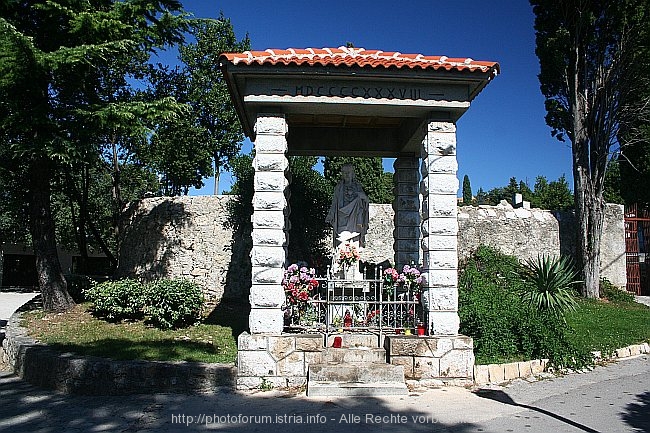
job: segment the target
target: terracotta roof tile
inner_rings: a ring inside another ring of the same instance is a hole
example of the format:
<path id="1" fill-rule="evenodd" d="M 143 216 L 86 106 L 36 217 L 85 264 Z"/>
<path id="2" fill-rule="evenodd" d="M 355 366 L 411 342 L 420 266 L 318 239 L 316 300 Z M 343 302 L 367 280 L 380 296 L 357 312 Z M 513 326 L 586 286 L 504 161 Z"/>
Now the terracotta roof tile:
<path id="1" fill-rule="evenodd" d="M 249 65 L 256 63 L 260 65 L 266 64 L 271 65 L 279 64 L 290 65 L 353 66 L 378 68 L 379 67 L 387 68 L 391 67 L 402 68 L 441 69 L 462 71 L 466 70 L 472 72 L 477 71 L 485 73 L 492 69 L 497 73 L 499 72 L 499 63 L 489 61 L 476 61 L 470 58 L 449 58 L 445 56 L 428 56 L 420 54 L 403 54 L 399 52 L 386 52 L 379 50 L 368 50 L 361 48 L 354 48 L 341 47 L 337 48 L 324 48 L 320 49 L 312 48 L 298 49 L 294 48 L 284 49 L 268 49 L 264 51 L 248 51 L 241 53 L 225 53 L 220 56 L 235 64 L 243 63 Z"/>

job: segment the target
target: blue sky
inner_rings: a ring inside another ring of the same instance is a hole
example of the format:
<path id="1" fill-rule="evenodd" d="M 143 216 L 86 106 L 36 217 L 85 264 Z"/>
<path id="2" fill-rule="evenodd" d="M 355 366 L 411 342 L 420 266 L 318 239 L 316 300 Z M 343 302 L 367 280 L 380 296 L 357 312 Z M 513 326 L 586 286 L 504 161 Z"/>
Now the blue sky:
<path id="1" fill-rule="evenodd" d="M 271 48 L 339 47 L 349 41 L 361 48 L 453 57 L 470 57 L 476 60 L 499 61 L 502 73 L 475 99 L 467 113 L 457 122 L 457 150 L 459 165 L 458 178 L 469 175 L 474 193 L 481 187 L 485 190 L 506 185 L 512 176 L 528 182 L 532 188 L 538 174 L 554 181 L 564 173 L 572 186 L 570 146 L 551 137 L 549 128 L 545 123 L 544 99 L 540 91 L 537 77 L 539 66 L 535 51 L 534 16 L 528 2 L 523 0 L 500 0 L 489 2 L 474 0 L 443 1 L 439 0 L 404 0 L 400 1 L 332 0 L 323 2 L 290 0 L 263 1 L 245 0 L 205 1 L 183 1 L 184 8 L 198 17 L 217 17 L 220 10 L 231 20 L 238 38 L 248 33 L 253 49 L 260 50 Z M 213 190 L 212 180 L 206 180 L 206 186 L 200 190 L 192 190 L 191 194 L 210 194 Z M 229 190 L 231 183 L 230 175 L 223 173 L 220 188 Z M 385 161 L 386 170 L 392 171 L 392 161 Z M 251 149 L 248 139 L 244 144 L 245 152 Z"/>

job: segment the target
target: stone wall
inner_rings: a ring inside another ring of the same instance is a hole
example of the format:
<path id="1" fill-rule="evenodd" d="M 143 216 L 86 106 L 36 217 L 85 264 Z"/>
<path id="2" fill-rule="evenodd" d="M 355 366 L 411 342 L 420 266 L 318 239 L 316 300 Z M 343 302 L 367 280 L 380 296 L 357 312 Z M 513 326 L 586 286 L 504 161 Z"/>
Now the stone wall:
<path id="1" fill-rule="evenodd" d="M 122 276 L 138 276 L 146 280 L 158 277 L 184 277 L 194 280 L 213 298 L 246 299 L 250 285 L 250 241 L 243 235 L 234 235 L 229 227 L 227 203 L 231 196 L 199 196 L 195 197 L 154 198 L 141 200 L 129 209 L 118 273 Z M 458 249 L 460 259 L 466 258 L 481 244 L 489 245 L 521 259 L 536 258 L 538 254 L 554 255 L 571 253 L 575 250 L 574 217 L 572 213 L 557 213 L 536 209 L 513 209 L 509 206 L 458 207 Z M 625 244 L 623 209 L 621 205 L 607 205 L 601 250 L 602 275 L 619 287 L 626 285 Z M 392 205 L 371 205 L 369 229 L 366 237 L 367 247 L 362 253 L 362 260 L 374 263 L 394 263 L 393 240 L 394 225 Z"/>
<path id="2" fill-rule="evenodd" d="M 120 250 L 120 260 L 117 271 L 117 276 L 135 276 L 147 281 L 156 278 L 169 278 L 180 277 L 192 280 L 201 286 L 209 297 L 215 299 L 229 298 L 234 299 L 244 298 L 250 285 L 250 260 L 247 254 L 251 247 L 246 248 L 246 237 L 234 235 L 229 223 L 228 201 L 233 197 L 227 196 L 161 197 L 145 199 L 133 204 L 127 211 L 124 223 L 124 237 Z"/>
<path id="3" fill-rule="evenodd" d="M 459 229 L 459 259 L 467 258 L 480 244 L 491 246 L 506 254 L 515 256 L 522 260 L 536 258 L 539 254 L 556 256 L 562 254 L 573 255 L 575 251 L 575 216 L 572 211 L 555 213 L 538 209 L 515 209 L 509 206 L 500 206 L 460 207 L 458 211 Z M 624 212 L 622 205 L 607 204 L 601 248 L 601 276 L 607 278 L 616 286 L 625 287 L 626 277 Z"/>

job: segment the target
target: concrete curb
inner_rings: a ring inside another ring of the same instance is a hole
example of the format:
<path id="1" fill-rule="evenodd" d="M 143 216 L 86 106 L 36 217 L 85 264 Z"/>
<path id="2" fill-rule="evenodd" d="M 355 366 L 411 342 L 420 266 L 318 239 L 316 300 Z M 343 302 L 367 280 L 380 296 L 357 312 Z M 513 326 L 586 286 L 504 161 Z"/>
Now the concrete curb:
<path id="1" fill-rule="evenodd" d="M 507 382 L 518 378 L 525 379 L 539 374 L 546 371 L 549 359 L 542 359 L 540 360 L 535 360 L 502 364 L 474 365 L 474 381 L 476 385 L 499 384 Z M 614 351 L 610 356 L 603 358 L 600 352 L 593 352 L 595 361 L 610 361 L 618 359 L 622 359 L 650 353 L 650 345 L 647 343 L 642 343 L 621 348 Z"/>
<path id="2" fill-rule="evenodd" d="M 118 395 L 164 393 L 193 393 L 210 392 L 219 387 L 234 388 L 236 377 L 235 365 L 191 362 L 133 361 L 118 361 L 96 357 L 83 357 L 54 350 L 28 336 L 26 329 L 20 326 L 22 312 L 15 312 L 7 323 L 5 339 L 2 343 L 2 361 L 13 368 L 14 372 L 25 381 L 37 386 L 70 394 L 89 395 Z"/>

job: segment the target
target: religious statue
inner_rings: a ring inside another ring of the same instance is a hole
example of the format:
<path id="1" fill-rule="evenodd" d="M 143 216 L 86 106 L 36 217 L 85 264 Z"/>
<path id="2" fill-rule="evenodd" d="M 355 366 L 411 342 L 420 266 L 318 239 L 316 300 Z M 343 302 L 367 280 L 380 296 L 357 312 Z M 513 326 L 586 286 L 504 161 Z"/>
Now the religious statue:
<path id="1" fill-rule="evenodd" d="M 368 229 L 369 215 L 369 200 L 362 187 L 357 181 L 355 176 L 354 167 L 349 164 L 344 164 L 341 170 L 341 179 L 335 187 L 332 203 L 328 214 L 325 221 L 334 228 L 334 245 L 335 249 L 341 242 L 341 233 L 347 232 L 353 235 L 353 238 L 343 235 L 360 247 L 365 247 L 365 235 Z"/>

